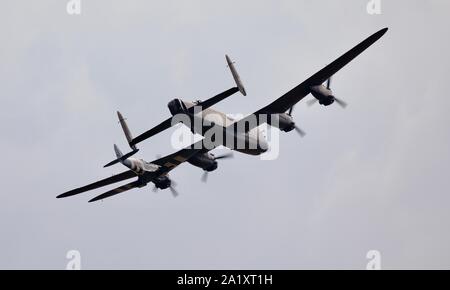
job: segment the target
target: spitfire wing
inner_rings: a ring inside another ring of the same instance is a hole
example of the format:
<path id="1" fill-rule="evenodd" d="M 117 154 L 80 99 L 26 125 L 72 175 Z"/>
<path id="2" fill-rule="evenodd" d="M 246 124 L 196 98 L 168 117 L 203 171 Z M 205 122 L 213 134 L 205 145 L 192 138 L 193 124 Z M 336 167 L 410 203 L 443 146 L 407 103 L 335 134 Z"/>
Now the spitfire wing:
<path id="1" fill-rule="evenodd" d="M 69 191 L 64 193 L 57 196 L 57 198 L 62 198 L 71 196 L 91 190 L 106 186 L 115 183 L 128 179 L 138 176 L 133 171 L 129 170 L 119 174 L 106 178 L 88 185 L 78 188 Z"/>
<path id="2" fill-rule="evenodd" d="M 139 181 L 136 181 L 132 182 L 114 189 L 100 195 L 88 201 L 91 202 L 92 202 L 104 199 L 115 195 L 123 192 L 140 186 L 140 185 Z"/>

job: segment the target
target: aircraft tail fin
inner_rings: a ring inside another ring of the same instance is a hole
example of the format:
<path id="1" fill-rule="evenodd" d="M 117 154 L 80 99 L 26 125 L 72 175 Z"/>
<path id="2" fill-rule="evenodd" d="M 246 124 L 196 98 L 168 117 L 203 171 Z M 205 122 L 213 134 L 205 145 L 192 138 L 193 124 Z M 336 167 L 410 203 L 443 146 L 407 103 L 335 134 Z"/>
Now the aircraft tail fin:
<path id="1" fill-rule="evenodd" d="M 114 144 L 114 149 L 117 159 L 119 159 L 123 157 L 123 154 L 120 150 L 116 144 Z"/>
<path id="2" fill-rule="evenodd" d="M 119 111 L 117 111 L 118 118 L 124 133 L 129 145 L 132 150 L 132 151 L 126 154 L 123 154 L 120 150 L 116 144 L 114 144 L 114 149 L 117 159 L 114 160 L 105 165 L 104 166 L 104 167 L 108 167 L 117 163 L 122 163 L 127 159 L 135 154 L 139 151 L 135 145 L 131 145 L 130 143 L 133 139 L 132 135 L 126 122 L 125 119 Z"/>
<path id="3" fill-rule="evenodd" d="M 116 144 L 114 144 L 114 149 L 117 159 L 114 160 L 105 165 L 104 166 L 104 167 L 108 167 L 115 164 L 120 162 L 121 163 L 123 164 L 126 160 L 127 159 L 138 152 L 139 150 L 140 149 L 136 149 L 126 154 L 123 154 Z"/>
<path id="4" fill-rule="evenodd" d="M 118 110 L 117 112 L 118 118 L 124 133 L 128 143 L 129 145 L 133 139 L 131 132 L 126 122 L 126 120 Z M 130 145 L 130 147 L 132 150 L 136 150 L 136 146 L 134 145 Z"/>
<path id="5" fill-rule="evenodd" d="M 235 81 L 238 88 L 242 95 L 246 96 L 246 92 L 242 82 L 238 73 L 234 65 L 234 63 L 230 58 L 228 55 L 225 55 L 228 66 L 229 67 L 233 77 Z"/>

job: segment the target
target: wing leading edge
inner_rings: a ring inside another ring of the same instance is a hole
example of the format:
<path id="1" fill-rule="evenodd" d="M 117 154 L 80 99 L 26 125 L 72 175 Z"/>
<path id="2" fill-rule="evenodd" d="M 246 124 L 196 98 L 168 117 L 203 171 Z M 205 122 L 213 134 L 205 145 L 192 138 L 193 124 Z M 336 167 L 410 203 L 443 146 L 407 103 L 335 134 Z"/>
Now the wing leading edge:
<path id="1" fill-rule="evenodd" d="M 119 174 L 106 178 L 88 185 L 74 189 L 64 193 L 57 196 L 57 198 L 62 198 L 71 196 L 102 187 L 115 183 L 128 179 L 132 178 L 137 176 L 135 172 L 129 170 Z"/>
<path id="2" fill-rule="evenodd" d="M 119 182 L 135 177 L 141 178 L 145 181 L 152 181 L 153 178 L 166 174 L 196 154 L 207 151 L 203 145 L 203 140 L 201 140 L 196 143 L 186 147 L 174 153 L 151 162 L 152 163 L 160 166 L 159 170 L 155 172 L 147 172 L 139 176 L 134 172 L 130 170 L 121 173 L 101 180 L 88 185 L 71 190 L 57 196 L 57 198 L 62 198 L 71 196 Z M 95 198 L 90 201 L 94 201 L 108 197 L 136 187 L 140 187 L 142 184 L 139 179 L 130 183 L 109 191 L 101 195 L 102 197 Z"/>
<path id="3" fill-rule="evenodd" d="M 129 183 L 114 189 L 97 196 L 88 201 L 91 202 L 92 202 L 104 199 L 115 195 L 131 189 L 136 188 L 141 186 L 141 184 L 139 181 L 136 181 Z"/>
<path id="4" fill-rule="evenodd" d="M 384 28 L 370 36 L 334 61 L 288 92 L 267 106 L 229 126 L 237 126 L 234 128 L 246 128 L 246 131 L 253 129 L 256 126 L 238 126 L 237 122 L 244 122 L 252 124 L 251 119 L 254 119 L 254 116 L 258 117 L 261 114 L 275 114 L 284 113 L 310 93 L 310 89 L 312 86 L 319 85 L 323 83 L 373 44 L 383 36 L 388 30 L 388 28 Z M 260 125 L 257 117 L 258 122 L 256 125 Z"/>
<path id="5" fill-rule="evenodd" d="M 165 130 L 169 128 L 173 125 L 172 122 L 172 116 L 156 126 L 149 130 L 136 137 L 130 142 L 130 146 L 134 146 L 139 143 Z M 234 94 L 239 91 L 239 87 L 233 87 L 219 94 L 196 105 L 196 106 L 200 107 L 204 110 L 212 106 Z M 193 114 L 194 112 L 194 107 L 188 108 L 188 113 Z"/>

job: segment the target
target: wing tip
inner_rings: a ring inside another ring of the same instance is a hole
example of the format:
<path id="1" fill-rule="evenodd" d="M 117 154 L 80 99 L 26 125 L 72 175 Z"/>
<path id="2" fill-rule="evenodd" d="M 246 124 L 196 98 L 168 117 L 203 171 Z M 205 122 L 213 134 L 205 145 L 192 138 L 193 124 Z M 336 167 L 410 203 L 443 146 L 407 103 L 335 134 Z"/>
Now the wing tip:
<path id="1" fill-rule="evenodd" d="M 89 200 L 88 203 L 90 203 L 102 200 L 106 198 L 107 197 L 103 196 L 105 194 L 100 194 L 102 195 L 99 195 Z"/>
<path id="2" fill-rule="evenodd" d="M 374 36 L 378 36 L 376 38 L 378 39 L 382 37 L 389 29 L 390 28 L 386 27 L 382 29 L 375 33 Z"/>
<path id="3" fill-rule="evenodd" d="M 61 194 L 55 197 L 58 199 L 59 199 L 63 198 L 68 197 L 73 195 L 69 193 L 65 193 Z"/>

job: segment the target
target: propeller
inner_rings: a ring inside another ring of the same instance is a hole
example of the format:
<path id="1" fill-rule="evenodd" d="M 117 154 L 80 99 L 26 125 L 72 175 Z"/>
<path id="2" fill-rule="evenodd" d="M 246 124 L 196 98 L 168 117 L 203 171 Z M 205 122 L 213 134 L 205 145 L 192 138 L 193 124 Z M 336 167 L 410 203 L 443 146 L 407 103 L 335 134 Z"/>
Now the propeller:
<path id="1" fill-rule="evenodd" d="M 311 99 L 307 101 L 307 105 L 310 106 L 314 105 L 318 100 L 319 99 L 314 98 L 312 99 Z"/>
<path id="2" fill-rule="evenodd" d="M 229 152 L 227 153 L 222 155 L 216 156 L 214 154 L 210 154 L 213 156 L 214 160 L 227 159 L 233 158 L 234 156 L 233 152 Z M 208 171 L 204 170 L 204 171 L 201 177 L 201 181 L 204 183 L 206 183 L 208 179 L 209 173 Z"/>
<path id="3" fill-rule="evenodd" d="M 344 109 L 347 107 L 347 103 L 342 100 L 335 97 L 334 98 L 335 102 L 339 105 Z"/>
<path id="4" fill-rule="evenodd" d="M 289 109 L 288 114 L 288 115 L 292 116 L 292 113 L 295 106 L 293 106 Z"/>
<path id="5" fill-rule="evenodd" d="M 302 137 L 304 137 L 306 134 L 306 132 L 305 132 L 297 126 L 294 127 L 296 128 L 294 128 L 297 133 Z"/>
<path id="6" fill-rule="evenodd" d="M 177 182 L 176 182 L 173 180 L 171 180 L 171 184 L 169 188 L 172 194 L 175 198 L 179 196 L 179 192 L 175 189 L 175 186 L 177 186 Z M 152 189 L 152 191 L 156 193 L 157 191 L 158 193 L 158 189 L 155 184 Z"/>
<path id="7" fill-rule="evenodd" d="M 295 130 L 300 136 L 300 137 L 304 137 L 306 134 L 307 133 L 300 128 L 296 124 L 294 128 Z M 295 106 L 291 106 L 287 114 L 292 117 L 292 114 Z"/>
<path id="8" fill-rule="evenodd" d="M 347 107 L 347 103 L 344 101 L 333 96 L 334 101 L 340 106 L 345 109 Z M 332 77 L 330 77 L 329 79 L 328 77 L 326 84 L 326 88 L 329 90 L 331 90 Z M 307 101 L 307 105 L 310 106 L 314 105 L 318 100 L 319 99 L 314 98 L 312 99 Z"/>
<path id="9" fill-rule="evenodd" d="M 174 188 L 175 187 L 171 185 L 169 188 L 174 198 L 178 197 L 179 195 L 178 191 Z"/>
<path id="10" fill-rule="evenodd" d="M 343 108 L 345 109 L 347 107 L 347 103 L 342 100 L 335 97 L 334 98 L 335 102 Z M 331 90 L 330 87 L 331 87 L 332 77 L 330 77 L 327 81 L 327 89 Z"/>
<path id="11" fill-rule="evenodd" d="M 204 183 L 206 183 L 208 179 L 208 171 L 205 170 L 202 175 L 201 177 L 201 181 Z"/>

